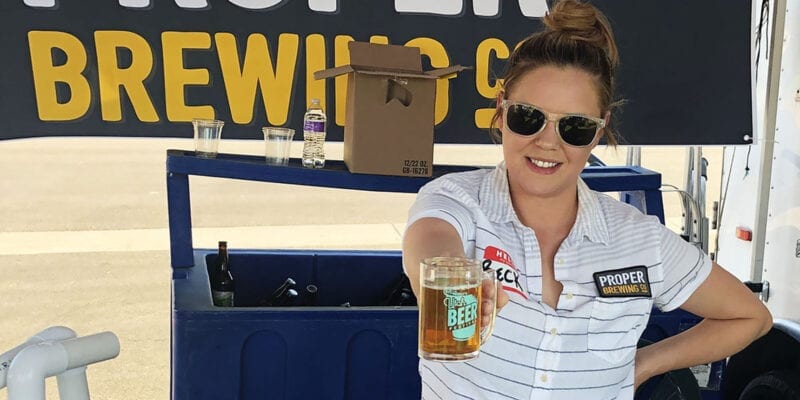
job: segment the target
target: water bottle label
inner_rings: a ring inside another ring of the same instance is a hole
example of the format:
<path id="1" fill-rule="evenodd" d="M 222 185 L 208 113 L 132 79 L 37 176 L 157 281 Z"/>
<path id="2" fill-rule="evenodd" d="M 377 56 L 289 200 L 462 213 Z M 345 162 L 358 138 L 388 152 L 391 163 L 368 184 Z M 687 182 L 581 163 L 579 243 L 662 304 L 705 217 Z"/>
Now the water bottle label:
<path id="1" fill-rule="evenodd" d="M 305 121 L 304 124 L 304 131 L 320 132 L 324 132 L 325 131 L 324 122 L 322 121 Z"/>

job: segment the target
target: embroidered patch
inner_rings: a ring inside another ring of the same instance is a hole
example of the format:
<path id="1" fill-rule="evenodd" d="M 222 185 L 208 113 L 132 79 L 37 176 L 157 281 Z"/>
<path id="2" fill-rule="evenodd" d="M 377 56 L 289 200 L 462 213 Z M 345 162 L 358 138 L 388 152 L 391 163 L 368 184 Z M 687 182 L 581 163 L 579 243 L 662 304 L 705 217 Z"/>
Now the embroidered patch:
<path id="1" fill-rule="evenodd" d="M 644 266 L 636 266 L 619 269 L 596 272 L 593 275 L 596 287 L 601 297 L 652 297 L 651 289 L 648 274 L 648 269 Z"/>

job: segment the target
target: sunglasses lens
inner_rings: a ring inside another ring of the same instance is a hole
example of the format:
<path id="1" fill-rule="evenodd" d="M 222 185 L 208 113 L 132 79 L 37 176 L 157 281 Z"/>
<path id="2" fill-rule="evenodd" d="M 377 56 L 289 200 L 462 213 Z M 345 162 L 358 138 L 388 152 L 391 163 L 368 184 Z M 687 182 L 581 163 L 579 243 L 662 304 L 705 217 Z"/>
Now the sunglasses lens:
<path id="1" fill-rule="evenodd" d="M 540 131 L 546 121 L 545 115 L 538 109 L 525 105 L 513 104 L 508 107 L 506 118 L 506 122 L 509 129 L 514 132 L 521 135 L 532 135 Z"/>
<path id="2" fill-rule="evenodd" d="M 574 146 L 584 146 L 588 145 L 593 141 L 598 129 L 598 125 L 594 120 L 579 116 L 569 116 L 562 118 L 559 122 L 559 131 L 564 142 Z"/>

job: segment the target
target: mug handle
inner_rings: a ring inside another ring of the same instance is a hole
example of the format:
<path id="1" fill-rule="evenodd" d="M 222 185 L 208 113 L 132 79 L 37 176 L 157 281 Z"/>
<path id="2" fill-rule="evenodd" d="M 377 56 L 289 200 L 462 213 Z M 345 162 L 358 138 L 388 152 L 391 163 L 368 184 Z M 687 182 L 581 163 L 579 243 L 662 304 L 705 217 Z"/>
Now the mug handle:
<path id="1" fill-rule="evenodd" d="M 481 321 L 480 344 L 483 345 L 492 334 L 497 312 L 497 293 L 498 287 L 496 273 L 493 269 L 485 269 L 482 276 L 481 301 Z M 491 308 L 491 315 L 488 323 L 484 328 L 483 323 L 484 316 L 488 313 L 484 312 L 487 306 Z"/>

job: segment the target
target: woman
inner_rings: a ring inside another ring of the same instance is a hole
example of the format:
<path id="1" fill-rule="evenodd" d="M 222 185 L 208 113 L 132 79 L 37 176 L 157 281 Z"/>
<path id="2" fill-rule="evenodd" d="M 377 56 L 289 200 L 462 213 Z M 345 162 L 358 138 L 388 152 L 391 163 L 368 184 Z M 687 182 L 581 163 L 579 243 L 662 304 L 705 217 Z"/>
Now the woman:
<path id="1" fill-rule="evenodd" d="M 480 358 L 463 363 L 420 362 L 423 398 L 584 399 L 631 399 L 639 384 L 659 373 L 726 358 L 767 332 L 772 324 L 768 310 L 738 280 L 710 260 L 708 256 L 660 224 L 658 220 L 605 195 L 589 190 L 579 175 L 602 135 L 613 146 L 617 142 L 607 127 L 614 99 L 613 80 L 618 54 L 607 18 L 593 6 L 573 0 L 559 1 L 544 19 L 545 30 L 526 39 L 511 55 L 493 123 L 502 141 L 504 161 L 494 169 L 447 175 L 423 187 L 412 207 L 403 243 L 404 269 L 419 294 L 419 260 L 434 256 L 467 256 L 492 264 L 504 290 L 498 296 L 498 313 L 492 337 L 481 349 Z M 666 311 L 680 307 L 705 318 L 700 324 L 680 334 L 637 351 L 636 344 L 647 323 L 652 304 Z"/>

